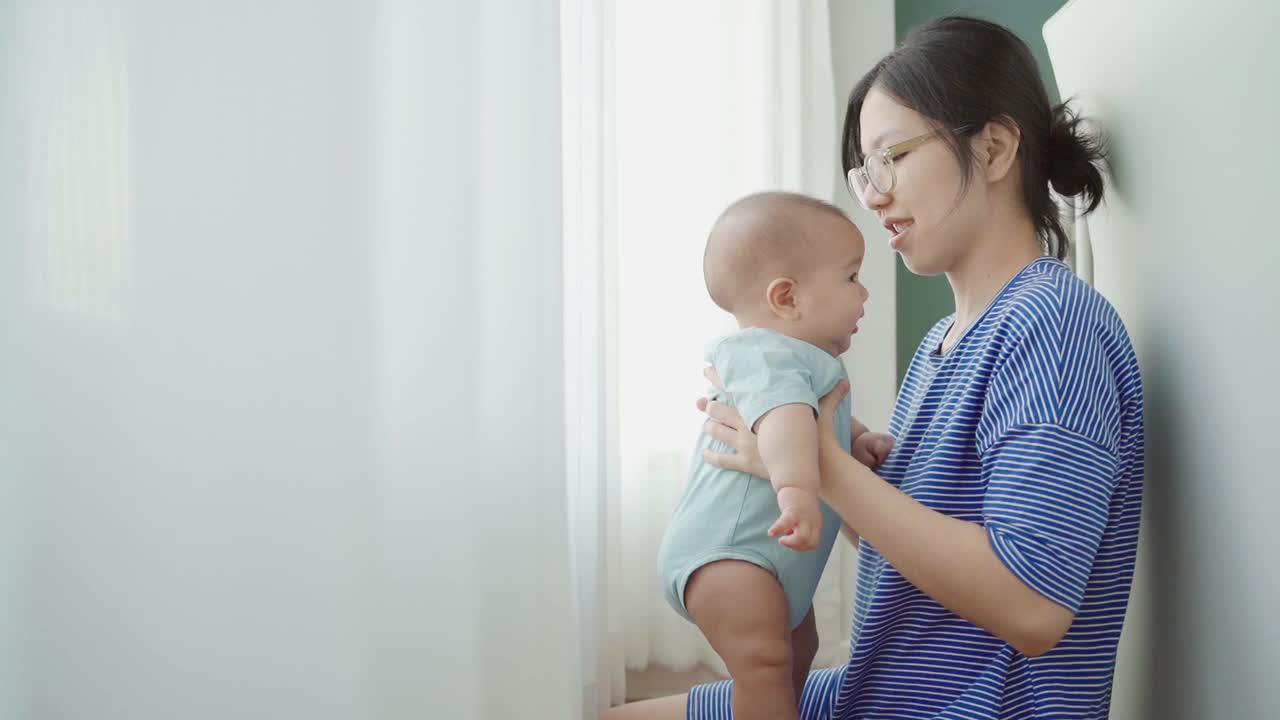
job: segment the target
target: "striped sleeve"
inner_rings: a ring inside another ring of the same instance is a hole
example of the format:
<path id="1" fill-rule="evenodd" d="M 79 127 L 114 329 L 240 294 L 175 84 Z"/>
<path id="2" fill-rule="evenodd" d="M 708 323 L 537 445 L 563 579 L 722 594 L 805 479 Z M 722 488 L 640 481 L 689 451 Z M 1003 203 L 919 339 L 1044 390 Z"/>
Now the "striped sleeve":
<path id="1" fill-rule="evenodd" d="M 983 519 L 993 551 L 1012 572 L 1031 588 L 1074 612 L 1078 611 L 1106 525 L 1120 462 L 1106 431 L 1115 401 L 1112 385 L 1097 378 L 1110 375 L 1098 335 L 1081 325 L 1076 308 L 1051 295 L 1029 297 L 1011 312 L 1001 353 L 989 383 L 978 436 L 984 482 Z"/>
<path id="2" fill-rule="evenodd" d="M 798 707 L 800 720 L 831 720 L 833 707 L 846 666 L 811 671 L 807 678 Z M 692 687 L 686 705 L 686 720 L 733 720 L 731 701 L 733 684 L 730 679 Z"/>
<path id="3" fill-rule="evenodd" d="M 989 450 L 982 463 L 988 482 L 982 512 L 992 548 L 1005 565 L 1028 586 L 1074 612 L 1079 609 L 1093 562 L 1108 520 L 1108 510 L 1117 469 L 1116 455 L 1086 438 L 1059 425 L 1027 425 L 1010 428 Z"/>

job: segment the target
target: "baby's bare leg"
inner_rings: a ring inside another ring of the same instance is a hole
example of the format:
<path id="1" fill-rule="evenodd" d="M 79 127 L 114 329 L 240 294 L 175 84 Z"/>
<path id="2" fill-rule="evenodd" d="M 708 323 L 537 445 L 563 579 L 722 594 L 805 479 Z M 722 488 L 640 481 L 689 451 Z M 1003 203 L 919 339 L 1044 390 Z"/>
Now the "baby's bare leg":
<path id="1" fill-rule="evenodd" d="M 797 704 L 800 702 L 810 669 L 817 652 L 819 641 L 812 607 L 809 612 L 801 623 L 791 632 L 791 639 L 793 670 L 793 685 Z"/>
<path id="2" fill-rule="evenodd" d="M 743 561 L 725 560 L 708 564 L 694 573 L 686 587 L 685 605 L 696 624 L 725 663 L 734 681 L 731 701 L 735 720 L 797 720 L 797 699 L 794 694 L 791 640 L 786 597 L 774 576 L 758 566 Z"/>

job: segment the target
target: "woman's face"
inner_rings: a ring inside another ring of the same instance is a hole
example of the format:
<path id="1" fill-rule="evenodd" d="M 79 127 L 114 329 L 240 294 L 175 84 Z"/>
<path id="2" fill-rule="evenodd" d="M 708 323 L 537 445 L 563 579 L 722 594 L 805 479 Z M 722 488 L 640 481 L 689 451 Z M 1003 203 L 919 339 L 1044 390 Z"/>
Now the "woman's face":
<path id="1" fill-rule="evenodd" d="M 963 199 L 959 197 L 962 176 L 959 164 L 943 139 L 939 137 L 893 159 L 896 181 L 889 193 L 881 193 L 869 188 L 865 199 L 867 206 L 877 214 L 890 236 L 890 247 L 901 254 L 908 269 L 919 275 L 936 275 L 953 270 L 971 245 L 989 205 L 985 185 L 975 175 Z M 864 154 L 931 132 L 935 129 L 922 115 L 904 106 L 879 88 L 873 87 L 866 96 L 859 115 L 861 148 Z"/>

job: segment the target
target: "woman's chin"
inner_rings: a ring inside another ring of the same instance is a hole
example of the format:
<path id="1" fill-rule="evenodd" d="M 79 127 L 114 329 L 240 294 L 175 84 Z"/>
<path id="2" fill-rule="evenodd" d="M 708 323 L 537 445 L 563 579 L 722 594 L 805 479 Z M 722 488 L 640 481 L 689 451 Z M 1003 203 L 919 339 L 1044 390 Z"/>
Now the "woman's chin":
<path id="1" fill-rule="evenodd" d="M 933 258 L 923 257 L 918 253 L 904 252 L 900 252 L 904 264 L 911 273 L 920 276 L 936 276 L 944 273 L 945 269 Z"/>

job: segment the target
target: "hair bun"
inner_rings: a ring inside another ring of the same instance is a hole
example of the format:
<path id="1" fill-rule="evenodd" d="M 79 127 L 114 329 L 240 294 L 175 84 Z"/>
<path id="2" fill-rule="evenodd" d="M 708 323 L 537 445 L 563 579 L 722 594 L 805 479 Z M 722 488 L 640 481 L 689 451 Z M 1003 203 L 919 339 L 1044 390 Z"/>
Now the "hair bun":
<path id="1" fill-rule="evenodd" d="M 1107 150 L 1105 137 L 1097 133 L 1090 133 L 1081 127 L 1084 119 L 1075 114 L 1064 101 L 1052 109 L 1052 118 L 1046 148 L 1046 171 L 1050 184 L 1059 195 L 1069 198 L 1084 196 L 1087 212 L 1094 210 L 1101 201 L 1103 184 L 1102 174 L 1098 166 L 1106 157 Z"/>

